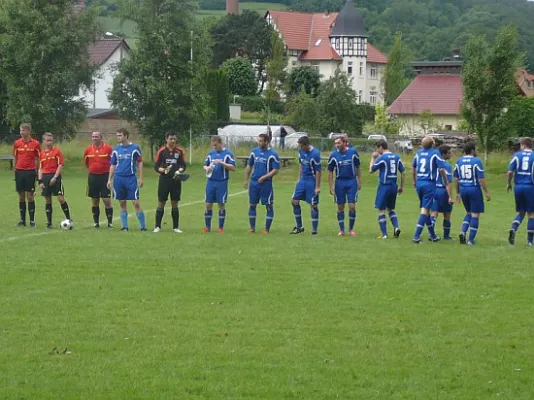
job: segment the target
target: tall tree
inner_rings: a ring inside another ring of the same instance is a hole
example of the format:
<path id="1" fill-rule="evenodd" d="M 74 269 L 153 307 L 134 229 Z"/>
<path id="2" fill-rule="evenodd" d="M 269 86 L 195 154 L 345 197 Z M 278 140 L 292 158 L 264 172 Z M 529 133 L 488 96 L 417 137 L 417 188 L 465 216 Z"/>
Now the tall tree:
<path id="1" fill-rule="evenodd" d="M 318 119 L 318 107 L 315 99 L 304 91 L 301 91 L 288 102 L 286 107 L 287 109 L 287 116 L 285 120 L 287 124 L 295 127 L 296 129 L 313 133 L 319 133 L 319 129 L 317 125 Z"/>
<path id="2" fill-rule="evenodd" d="M 96 10 L 90 8 L 79 14 L 74 11 L 74 0 L 50 1 L 18 0 L 1 0 L 0 5 L 0 47 L 1 51 L 0 64 L 0 75 L 5 85 L 7 95 L 5 115 L 10 125 L 14 126 L 21 122 L 32 122 L 37 133 L 51 131 L 61 137 L 67 137 L 73 135 L 85 117 L 85 103 L 78 97 L 81 87 L 90 88 L 94 70 L 89 61 L 88 48 L 98 35 L 98 26 L 96 22 Z"/>
<path id="3" fill-rule="evenodd" d="M 302 89 L 306 93 L 316 97 L 320 84 L 320 80 L 321 76 L 318 71 L 310 66 L 303 66 L 292 69 L 288 75 L 286 83 L 286 90 L 288 95 L 298 94 Z"/>
<path id="4" fill-rule="evenodd" d="M 153 144 L 160 143 L 164 132 L 171 129 L 183 134 L 193 127 L 196 131 L 203 130 L 201 115 L 207 120 L 209 100 L 204 77 L 206 63 L 211 55 L 209 47 L 205 45 L 206 35 L 193 17 L 194 5 L 193 0 L 145 0 L 141 2 L 134 0 L 123 0 L 119 2 L 123 17 L 135 21 L 137 25 L 138 44 L 129 59 L 124 60 L 119 66 L 110 96 L 113 105 L 123 117 L 132 122 L 136 122 L 141 133 Z"/>
<path id="5" fill-rule="evenodd" d="M 405 74 L 407 63 L 406 54 L 402 40 L 402 34 L 397 31 L 394 41 L 392 49 L 389 55 L 384 74 L 384 96 L 386 104 L 390 105 L 401 93 L 407 86 L 409 82 Z"/>
<path id="6" fill-rule="evenodd" d="M 254 95 L 257 91 L 257 81 L 256 81 L 253 67 L 249 60 L 242 57 L 236 57 L 226 61 L 222 64 L 221 69 L 228 77 L 230 92 L 232 95 L 247 96 Z"/>
<path id="7" fill-rule="evenodd" d="M 509 133 L 502 130 L 504 113 L 517 91 L 514 75 L 517 67 L 521 61 L 521 54 L 518 49 L 517 30 L 511 26 L 504 26 L 491 46 L 484 36 L 475 36 L 468 41 L 465 50 L 465 59 L 462 75 L 464 94 L 464 100 L 463 115 L 469 124 L 470 130 L 476 132 L 478 138 L 484 149 L 485 159 L 487 159 L 488 152 L 505 142 Z"/>
<path id="8" fill-rule="evenodd" d="M 267 78 L 267 89 L 265 95 L 266 110 L 268 123 L 270 119 L 270 115 L 274 105 L 274 103 L 280 101 L 280 91 L 285 79 L 286 75 L 287 58 L 285 54 L 285 45 L 277 32 L 273 31 L 271 35 L 272 51 L 271 57 L 268 59 L 266 68 Z"/>

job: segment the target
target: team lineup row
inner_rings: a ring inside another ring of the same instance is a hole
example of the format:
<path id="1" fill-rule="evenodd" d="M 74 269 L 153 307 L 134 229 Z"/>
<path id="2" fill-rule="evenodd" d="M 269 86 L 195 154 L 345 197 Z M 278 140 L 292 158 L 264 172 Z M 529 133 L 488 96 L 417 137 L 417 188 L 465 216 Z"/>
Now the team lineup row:
<path id="1" fill-rule="evenodd" d="M 418 196 L 421 210 L 412 241 L 420 245 L 422 233 L 426 225 L 431 242 L 442 240 L 435 232 L 437 214 L 443 214 L 443 239 L 451 240 L 452 184 L 454 177 L 458 203 L 463 203 L 466 212 L 459 235 L 460 244 L 474 245 L 479 225 L 479 219 L 484 210 L 483 191 L 488 202 L 491 197 L 486 185 L 482 161 L 477 157 L 475 143 L 465 143 L 463 156 L 457 160 L 454 170 L 447 161 L 451 158 L 451 150 L 447 145 L 435 150 L 433 138 L 425 137 L 411 164 L 414 186 Z M 139 190 L 143 185 L 143 161 L 140 147 L 130 141 L 127 129 L 119 129 L 116 134 L 118 145 L 114 148 L 103 142 L 101 132 L 92 132 L 92 144 L 84 151 L 84 161 L 88 169 L 88 195 L 92 200 L 92 212 L 95 229 L 100 227 L 100 200 L 104 203 L 108 227 L 112 229 L 113 213 L 111 198 L 119 201 L 122 231 L 129 230 L 127 201 L 131 199 L 142 231 L 147 231 L 145 217 L 139 201 Z M 61 176 L 64 160 L 61 151 L 53 145 L 53 134 L 43 134 L 43 149 L 37 140 L 31 138 L 31 124 L 21 124 L 20 129 L 21 138 L 14 143 L 16 189 L 19 195 L 20 226 L 26 226 L 26 210 L 29 215 L 30 227 L 35 227 L 35 207 L 34 194 L 36 177 L 45 200 L 47 228 L 52 229 L 52 196 L 56 196 L 67 220 L 71 221 L 69 206 L 65 198 Z M 348 235 L 355 236 L 356 204 L 360 188 L 362 168 L 358 152 L 345 138 L 337 138 L 327 163 L 329 189 L 336 202 L 340 236 L 345 236 L 345 204 L 349 208 Z M 269 135 L 261 134 L 247 161 L 244 186 L 249 192 L 249 212 L 250 232 L 256 232 L 256 207 L 260 203 L 266 207 L 265 233 L 269 233 L 274 216 L 274 202 L 273 179 L 280 169 L 279 155 L 269 145 Z M 405 168 L 399 155 L 389 151 L 387 141 L 379 140 L 369 166 L 369 173 L 378 172 L 378 187 L 375 202 L 382 239 L 388 239 L 387 217 L 393 226 L 393 237 L 398 238 L 401 232 L 395 208 L 397 196 L 404 191 Z M 178 204 L 180 200 L 182 182 L 188 178 L 184 150 L 176 145 L 177 135 L 171 131 L 165 134 L 166 145 L 157 151 L 154 169 L 159 173 L 158 196 L 154 232 L 160 232 L 166 203 L 170 197 L 174 232 L 180 233 Z M 527 214 L 527 244 L 532 247 L 534 236 L 534 158 L 531 138 L 522 138 L 520 151 L 514 155 L 509 165 L 508 190 L 512 189 L 513 180 L 517 214 L 509 231 L 509 243 L 514 244 L 517 230 Z M 310 206 L 313 236 L 318 233 L 320 188 L 322 171 L 320 151 L 311 145 L 307 136 L 299 139 L 299 178 L 292 197 L 292 204 L 296 225 L 290 234 L 304 233 L 300 201 L 305 200 Z M 236 169 L 234 155 L 223 146 L 221 137 L 215 136 L 211 140 L 212 150 L 208 153 L 203 167 L 207 178 L 205 197 L 206 206 L 204 232 L 211 232 L 214 204 L 218 204 L 218 232 L 224 231 L 229 174 Z"/>

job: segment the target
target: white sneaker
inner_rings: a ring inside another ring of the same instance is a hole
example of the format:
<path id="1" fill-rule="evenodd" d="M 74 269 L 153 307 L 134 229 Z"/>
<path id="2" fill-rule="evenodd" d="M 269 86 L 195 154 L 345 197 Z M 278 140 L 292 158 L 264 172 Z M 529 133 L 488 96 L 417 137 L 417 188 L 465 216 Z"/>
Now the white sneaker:
<path id="1" fill-rule="evenodd" d="M 153 231 L 153 233 L 159 233 L 161 230 L 161 228 L 159 227 L 155 227 Z"/>
<path id="2" fill-rule="evenodd" d="M 172 230 L 176 233 L 183 233 L 183 231 L 178 228 L 176 228 Z"/>

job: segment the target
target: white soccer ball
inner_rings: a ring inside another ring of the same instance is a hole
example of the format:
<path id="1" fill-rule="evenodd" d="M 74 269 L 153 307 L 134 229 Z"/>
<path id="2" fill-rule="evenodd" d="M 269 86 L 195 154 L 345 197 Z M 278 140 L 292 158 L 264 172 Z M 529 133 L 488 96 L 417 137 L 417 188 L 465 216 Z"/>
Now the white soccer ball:
<path id="1" fill-rule="evenodd" d="M 72 222 L 70 220 L 66 219 L 62 221 L 61 220 L 60 227 L 63 230 L 71 230 L 73 227 Z"/>

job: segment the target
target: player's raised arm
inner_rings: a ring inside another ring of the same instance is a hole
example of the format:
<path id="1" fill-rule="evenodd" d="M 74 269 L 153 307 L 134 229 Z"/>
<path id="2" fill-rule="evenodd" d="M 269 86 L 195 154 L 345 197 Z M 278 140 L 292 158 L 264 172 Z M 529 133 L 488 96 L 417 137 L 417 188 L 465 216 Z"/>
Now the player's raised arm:
<path id="1" fill-rule="evenodd" d="M 376 165 L 376 161 L 379 156 L 379 153 L 376 151 L 372 153 L 372 154 L 369 166 L 369 173 L 373 173 L 377 171 L 375 170 L 378 170 L 378 166 Z"/>

